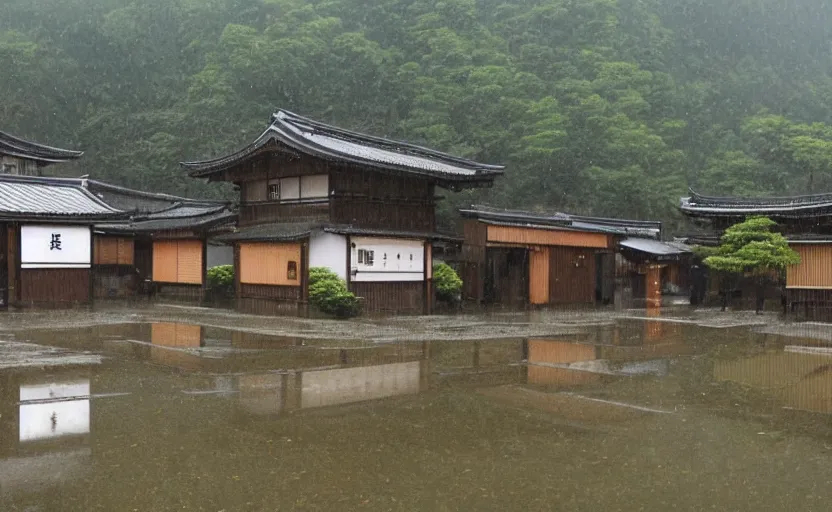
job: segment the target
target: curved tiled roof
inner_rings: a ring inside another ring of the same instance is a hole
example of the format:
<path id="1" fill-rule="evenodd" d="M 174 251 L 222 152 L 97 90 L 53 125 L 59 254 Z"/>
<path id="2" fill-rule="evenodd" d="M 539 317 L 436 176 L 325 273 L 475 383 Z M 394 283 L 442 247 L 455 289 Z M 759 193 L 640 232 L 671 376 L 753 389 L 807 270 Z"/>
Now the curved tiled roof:
<path id="1" fill-rule="evenodd" d="M 80 158 L 84 152 L 56 148 L 24 140 L 4 132 L 0 131 L 0 155 L 6 155 L 33 160 L 37 161 L 44 165 L 72 160 Z"/>
<path id="2" fill-rule="evenodd" d="M 822 211 L 832 211 L 832 193 L 796 196 L 751 198 L 727 197 L 715 197 L 698 194 L 690 189 L 690 196 L 681 198 L 680 203 L 680 208 L 683 213 L 693 216 L 728 216 L 767 215 L 787 217 L 810 217 Z"/>
<path id="3" fill-rule="evenodd" d="M 81 186 L 74 184 L 28 177 L 6 176 L 0 175 L 0 216 L 9 217 L 87 218 L 93 219 L 123 216 L 123 212 L 108 205 Z"/>
<path id="4" fill-rule="evenodd" d="M 239 164 L 270 144 L 277 144 L 310 156 L 383 170 L 409 173 L 433 178 L 442 183 L 492 183 L 495 176 L 502 174 L 504 167 L 480 163 L 408 143 L 357 133 L 321 123 L 281 109 L 272 116 L 271 124 L 254 142 L 233 154 L 210 160 L 180 163 L 194 177 L 206 177 Z"/>

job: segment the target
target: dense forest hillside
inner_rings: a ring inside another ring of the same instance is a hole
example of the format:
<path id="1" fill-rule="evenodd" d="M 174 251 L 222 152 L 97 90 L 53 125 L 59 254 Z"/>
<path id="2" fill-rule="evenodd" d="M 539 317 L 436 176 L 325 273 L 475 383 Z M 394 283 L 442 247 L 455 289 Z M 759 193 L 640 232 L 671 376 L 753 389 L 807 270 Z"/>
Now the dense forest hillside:
<path id="1" fill-rule="evenodd" d="M 487 201 L 498 205 L 547 208 L 588 214 L 659 218 L 678 225 L 677 202 L 688 186 L 713 194 L 792 194 L 832 190 L 832 25 L 827 1 L 737 0 L 2 0 L 0 18 L 0 130 L 87 151 L 78 172 L 130 186 L 197 195 L 227 194 L 227 190 L 188 179 L 178 166 L 179 160 L 209 157 L 244 145 L 263 130 L 271 112 L 279 107 L 351 129 L 412 141 L 485 161 L 507 164 L 508 172 L 493 190 L 449 195 L 443 206 L 445 213 L 461 202 Z"/>

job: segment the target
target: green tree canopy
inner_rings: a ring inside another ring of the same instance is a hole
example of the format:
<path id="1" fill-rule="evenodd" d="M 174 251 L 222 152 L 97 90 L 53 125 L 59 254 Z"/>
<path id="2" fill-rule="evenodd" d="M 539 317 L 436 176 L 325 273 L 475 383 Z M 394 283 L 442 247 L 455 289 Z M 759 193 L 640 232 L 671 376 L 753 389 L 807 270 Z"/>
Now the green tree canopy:
<path id="1" fill-rule="evenodd" d="M 787 240 L 780 234 L 771 230 L 777 224 L 767 217 L 751 217 L 745 221 L 728 228 L 723 235 L 719 247 L 710 255 L 705 258 L 704 263 L 710 268 L 720 271 L 741 274 L 749 273 L 757 275 L 762 275 L 772 271 L 783 271 L 787 266 L 799 264 L 800 260 L 799 254 L 789 247 Z"/>
<path id="2" fill-rule="evenodd" d="M 684 229 L 677 205 L 688 186 L 713 195 L 779 195 L 832 189 L 832 29 L 824 1 L 712 0 L 680 4 L 678 0 L 5 0 L 0 1 L 0 129 L 46 143 L 85 150 L 85 157 L 78 164 L 49 167 L 50 173 L 86 174 L 125 185 L 191 195 L 234 197 L 229 188 L 188 179 L 177 165 L 181 160 L 206 158 L 233 151 L 260 134 L 270 113 L 279 107 L 351 129 L 410 141 L 479 160 L 507 164 L 508 171 L 493 189 L 446 195 L 439 213 L 448 228 L 456 205 L 487 201 L 497 206 L 552 209 L 608 216 L 660 219 L 670 231 Z"/>

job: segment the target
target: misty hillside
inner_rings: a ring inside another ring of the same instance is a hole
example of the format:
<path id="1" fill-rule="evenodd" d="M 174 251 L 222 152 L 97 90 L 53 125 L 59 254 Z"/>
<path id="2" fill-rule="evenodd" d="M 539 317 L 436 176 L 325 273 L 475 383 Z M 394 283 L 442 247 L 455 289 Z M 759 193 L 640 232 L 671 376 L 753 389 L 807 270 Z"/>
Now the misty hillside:
<path id="1" fill-rule="evenodd" d="M 728 0 L 2 0 L 0 16 L 0 130 L 85 151 L 82 173 L 130 186 L 184 194 L 217 195 L 228 191 L 190 179 L 177 167 L 181 159 L 201 159 L 236 149 L 258 135 L 278 106 L 350 129 L 412 141 L 480 160 L 508 165 L 508 172 L 493 190 L 447 196 L 443 210 L 474 200 L 510 206 L 677 221 L 676 204 L 688 186 L 710 194 L 794 194 L 832 190 L 832 26 L 826 1 Z"/>

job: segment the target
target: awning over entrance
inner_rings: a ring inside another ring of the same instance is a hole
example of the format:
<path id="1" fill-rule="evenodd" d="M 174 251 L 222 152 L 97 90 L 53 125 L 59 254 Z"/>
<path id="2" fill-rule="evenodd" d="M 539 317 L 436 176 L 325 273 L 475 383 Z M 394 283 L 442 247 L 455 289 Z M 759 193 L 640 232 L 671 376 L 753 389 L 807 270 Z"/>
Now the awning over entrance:
<path id="1" fill-rule="evenodd" d="M 673 257 L 680 256 L 684 254 L 688 254 L 692 252 L 690 246 L 679 242 L 664 242 L 656 240 L 640 238 L 627 238 L 618 243 L 623 247 L 658 257 Z"/>

